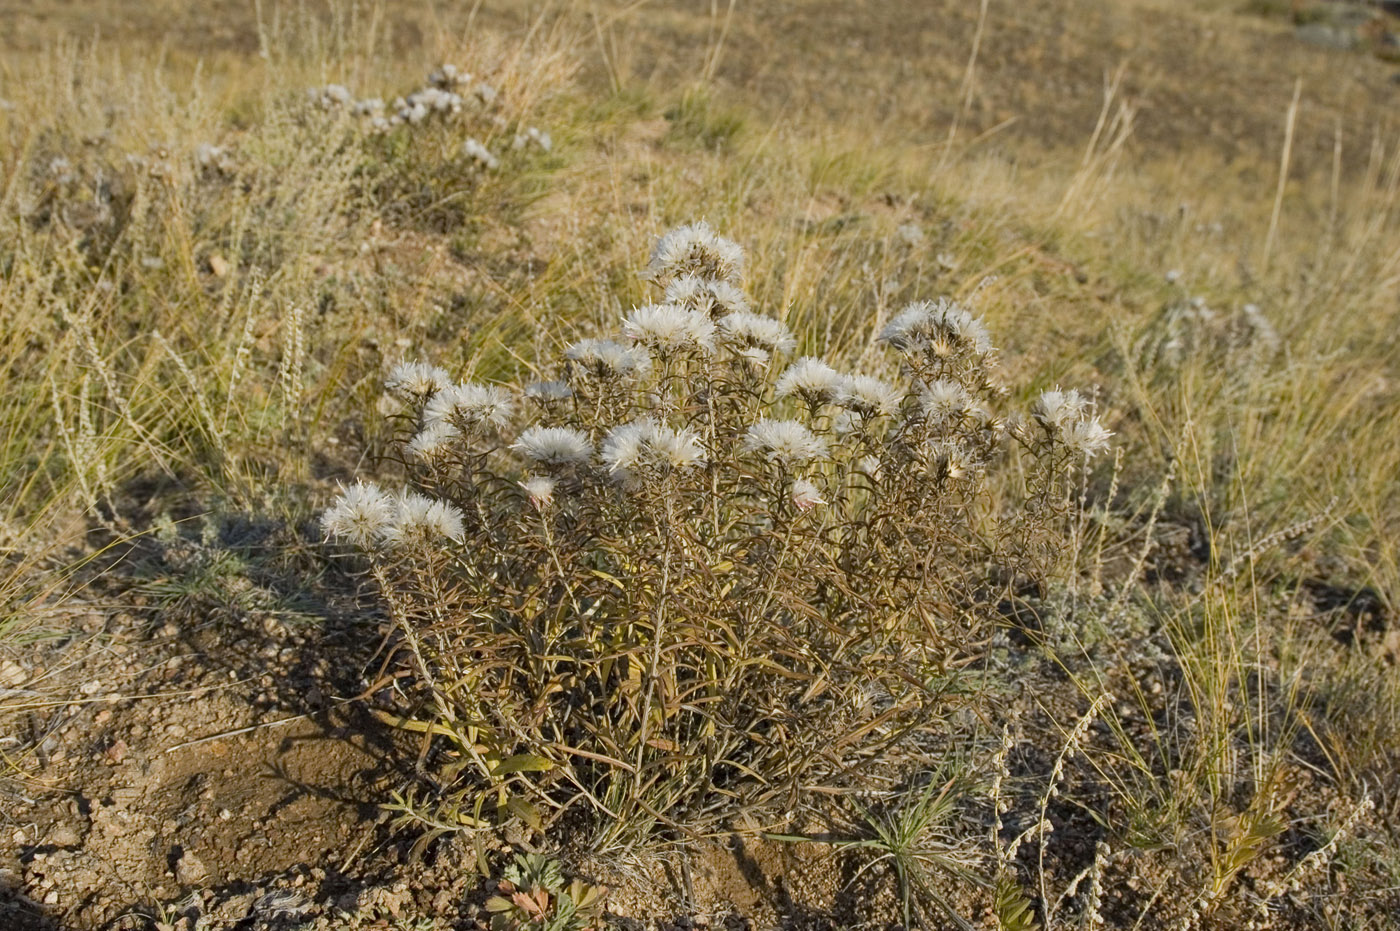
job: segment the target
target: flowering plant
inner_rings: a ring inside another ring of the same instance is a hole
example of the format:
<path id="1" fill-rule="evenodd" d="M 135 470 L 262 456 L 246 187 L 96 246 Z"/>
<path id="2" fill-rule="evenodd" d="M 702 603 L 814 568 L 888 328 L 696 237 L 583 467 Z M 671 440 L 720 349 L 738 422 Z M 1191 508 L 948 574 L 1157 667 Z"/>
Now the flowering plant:
<path id="1" fill-rule="evenodd" d="M 1047 515 L 1066 502 L 1069 466 L 1103 449 L 1109 436 L 1077 391 L 1048 391 L 1035 403 L 1030 421 L 1009 421 L 993 412 L 1004 393 L 994 381 L 995 351 L 981 318 L 950 300 L 911 304 L 879 334 L 899 358 L 892 379 L 843 373 L 814 356 L 781 362 L 797 343 L 781 321 L 753 313 L 740 288 L 743 250 L 699 223 L 670 232 L 659 241 L 646 274 L 664 290 L 662 302 L 634 309 L 623 321 L 623 341 L 584 339 L 567 348 L 557 378 L 523 388 L 454 383 L 446 372 L 417 362 L 400 365 L 386 383 L 404 405 L 402 449 L 411 489 L 391 495 L 366 482 L 346 488 L 322 519 L 328 536 L 365 552 L 410 672 L 400 692 L 405 718 L 444 746 L 445 801 L 457 807 L 462 823 L 483 826 L 516 816 L 538 828 L 576 809 L 595 812 L 595 846 L 628 845 L 658 834 L 703 836 L 743 819 L 752 827 L 778 828 L 810 791 L 840 791 L 947 707 L 955 672 L 977 655 L 1009 575 L 1024 571 L 1027 532 L 1049 533 Z M 1028 504 L 1009 515 L 985 513 L 984 480 L 1012 437 L 1031 455 Z"/>

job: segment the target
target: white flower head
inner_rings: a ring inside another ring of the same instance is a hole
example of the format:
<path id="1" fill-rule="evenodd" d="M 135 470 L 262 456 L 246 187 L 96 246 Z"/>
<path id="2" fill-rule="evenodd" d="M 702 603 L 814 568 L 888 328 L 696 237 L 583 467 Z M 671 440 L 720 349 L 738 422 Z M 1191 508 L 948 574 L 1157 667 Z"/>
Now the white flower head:
<path id="1" fill-rule="evenodd" d="M 812 482 L 802 479 L 794 481 L 790 490 L 790 496 L 793 503 L 800 511 L 807 511 L 817 506 L 827 504 L 819 490 Z"/>
<path id="2" fill-rule="evenodd" d="M 623 321 L 623 332 L 629 338 L 658 354 L 670 355 L 682 352 L 702 352 L 708 354 L 714 350 L 715 324 L 707 315 L 675 304 L 653 304 L 635 308 Z"/>
<path id="3" fill-rule="evenodd" d="M 741 278 L 744 264 L 744 252 L 738 244 L 717 235 L 707 223 L 702 221 L 672 229 L 659 239 L 653 251 L 647 271 L 650 278 L 663 281 L 684 275 L 693 275 L 714 280 L 736 282 Z"/>
<path id="4" fill-rule="evenodd" d="M 429 74 L 428 79 L 429 83 L 444 90 L 452 90 L 470 83 L 473 75 L 460 71 L 455 64 L 445 63 Z"/>
<path id="5" fill-rule="evenodd" d="M 938 422 L 956 421 L 973 408 L 973 400 L 964 387 L 956 382 L 944 379 L 937 379 L 923 385 L 920 395 L 920 406 L 927 420 Z"/>
<path id="6" fill-rule="evenodd" d="M 788 465 L 826 457 L 827 453 L 825 442 L 811 432 L 807 426 L 796 420 L 782 420 L 764 419 L 750 426 L 744 437 L 744 447 L 747 451 L 760 453 L 770 460 Z"/>
<path id="7" fill-rule="evenodd" d="M 398 497 L 395 504 L 393 521 L 384 533 L 386 543 L 397 546 L 434 543 L 443 538 L 457 542 L 462 542 L 464 535 L 463 513 L 452 504 L 436 500 L 416 492 L 404 490 Z"/>
<path id="8" fill-rule="evenodd" d="M 965 448 L 953 441 L 941 439 L 934 439 L 926 442 L 922 448 L 924 466 L 929 475 L 937 479 L 961 479 L 977 469 L 977 463 Z"/>
<path id="9" fill-rule="evenodd" d="M 434 420 L 426 423 L 407 445 L 407 452 L 416 458 L 430 460 L 447 452 L 450 448 L 451 441 L 462 434 L 456 425 L 446 420 Z"/>
<path id="10" fill-rule="evenodd" d="M 452 424 L 463 432 L 469 432 L 478 427 L 487 425 L 501 428 L 508 423 L 514 408 L 514 399 L 510 392 L 503 388 L 473 383 L 465 383 L 441 389 L 429 402 L 424 412 L 425 422 L 445 421 Z"/>
<path id="11" fill-rule="evenodd" d="M 499 159 L 474 137 L 470 137 L 464 141 L 462 148 L 464 155 L 482 165 L 489 170 L 496 170 L 500 164 Z"/>
<path id="12" fill-rule="evenodd" d="M 592 459 L 593 447 L 587 435 L 578 430 L 562 427 L 547 427 L 536 425 L 525 430 L 511 447 L 537 463 L 558 467 L 587 464 Z"/>
<path id="13" fill-rule="evenodd" d="M 719 327 L 723 341 L 728 344 L 740 348 L 759 348 L 769 353 L 778 352 L 790 352 L 796 345 L 795 339 L 783 323 L 773 318 L 742 311 L 729 314 L 719 319 Z"/>
<path id="14" fill-rule="evenodd" d="M 1042 392 L 1031 406 L 1031 417 L 1051 434 L 1062 434 L 1069 426 L 1082 420 L 1087 410 L 1088 401 L 1075 389 L 1063 390 L 1056 388 Z"/>
<path id="15" fill-rule="evenodd" d="M 1063 441 L 1072 452 L 1090 458 L 1108 447 L 1112 433 L 1105 429 L 1097 417 L 1091 417 L 1076 422 L 1067 427 L 1063 434 Z"/>
<path id="16" fill-rule="evenodd" d="M 554 479 L 542 476 L 533 476 L 518 484 L 524 489 L 531 504 L 537 508 L 543 510 L 552 504 L 557 483 Z"/>
<path id="17" fill-rule="evenodd" d="M 629 347 L 612 340 L 586 338 L 571 345 L 565 352 L 565 357 L 571 364 L 571 373 L 583 373 L 602 379 L 636 376 L 646 373 L 651 367 L 651 358 L 642 347 Z"/>
<path id="18" fill-rule="evenodd" d="M 549 132 L 535 127 L 528 127 L 527 134 L 543 151 L 548 152 L 552 150 L 552 138 Z"/>
<path id="19" fill-rule="evenodd" d="M 809 356 L 801 358 L 789 365 L 775 384 L 775 393 L 778 397 L 797 396 L 813 407 L 835 401 L 843 384 L 843 376 L 821 359 Z"/>
<path id="20" fill-rule="evenodd" d="M 573 391 L 565 380 L 534 381 L 524 388 L 524 395 L 528 398 L 543 404 L 566 400 L 573 396 Z"/>
<path id="21" fill-rule="evenodd" d="M 405 362 L 394 367 L 386 379 L 385 386 L 390 392 L 407 400 L 423 402 L 452 384 L 451 376 L 441 368 L 420 362 Z"/>
<path id="22" fill-rule="evenodd" d="M 646 475 L 664 475 L 674 471 L 693 469 L 705 463 L 704 451 L 696 434 L 688 430 L 677 430 L 648 418 L 641 418 L 630 423 L 617 426 L 610 430 L 603 442 L 601 456 L 609 471 L 620 481 L 629 482 Z"/>
<path id="23" fill-rule="evenodd" d="M 903 391 L 898 387 L 875 377 L 864 375 L 849 375 L 842 379 L 836 393 L 836 403 L 862 417 L 887 416 L 893 415 L 899 408 L 903 399 Z"/>
<path id="24" fill-rule="evenodd" d="M 961 351 L 984 355 L 993 351 L 989 333 L 981 320 L 966 309 L 946 298 L 940 298 L 935 301 L 920 301 L 911 303 L 887 323 L 880 333 L 880 339 L 906 354 L 926 353 L 942 356 Z"/>
<path id="25" fill-rule="evenodd" d="M 754 369 L 759 370 L 766 369 L 771 360 L 771 355 L 768 350 L 754 346 L 749 346 L 736 351 L 737 357 Z"/>
<path id="26" fill-rule="evenodd" d="M 741 290 L 729 281 L 705 278 L 695 275 L 683 275 L 671 281 L 665 289 L 664 301 L 704 313 L 714 319 L 729 314 L 743 313 L 749 310 L 749 301 Z"/>
<path id="27" fill-rule="evenodd" d="M 321 515 L 321 525 L 327 538 L 345 542 L 368 549 L 380 541 L 394 520 L 395 508 L 392 499 L 373 483 L 357 482 L 351 486 L 343 487 L 334 504 Z"/>

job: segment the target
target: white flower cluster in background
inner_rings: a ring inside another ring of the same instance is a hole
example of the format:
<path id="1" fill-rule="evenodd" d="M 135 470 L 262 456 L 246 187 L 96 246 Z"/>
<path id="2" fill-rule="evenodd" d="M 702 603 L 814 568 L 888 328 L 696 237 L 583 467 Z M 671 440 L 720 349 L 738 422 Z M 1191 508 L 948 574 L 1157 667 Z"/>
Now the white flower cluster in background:
<path id="1" fill-rule="evenodd" d="M 345 113 L 360 120 L 371 133 L 386 133 L 403 126 L 416 126 L 432 122 L 452 122 L 468 114 L 487 118 L 487 127 L 493 132 L 508 129 L 508 120 L 496 109 L 501 95 L 495 87 L 452 64 L 443 64 L 431 72 L 423 86 L 386 104 L 384 98 L 375 96 L 359 97 L 343 84 L 334 83 L 308 90 L 308 99 L 321 110 Z M 519 151 L 533 146 L 544 152 L 552 151 L 554 143 L 550 134 L 533 125 L 517 130 L 511 138 L 510 148 Z M 500 157 L 478 138 L 470 137 L 462 143 L 461 151 L 465 157 L 490 171 L 499 167 Z"/>

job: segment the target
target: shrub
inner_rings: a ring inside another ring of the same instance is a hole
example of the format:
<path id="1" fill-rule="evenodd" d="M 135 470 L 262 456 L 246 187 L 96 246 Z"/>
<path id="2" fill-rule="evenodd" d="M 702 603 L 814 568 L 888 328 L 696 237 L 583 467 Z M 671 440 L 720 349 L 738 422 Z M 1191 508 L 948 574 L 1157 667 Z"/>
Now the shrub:
<path id="1" fill-rule="evenodd" d="M 879 337 L 898 355 L 897 379 L 842 373 L 814 356 L 778 364 L 796 343 L 781 321 L 753 314 L 740 287 L 744 252 L 700 223 L 669 232 L 657 245 L 646 274 L 663 292 L 662 302 L 634 309 L 622 323 L 626 340 L 586 339 L 567 347 L 556 378 L 515 389 L 453 383 L 444 371 L 422 363 L 401 364 L 386 383 L 402 404 L 400 446 L 408 487 L 391 494 L 368 482 L 347 487 L 322 519 L 329 538 L 362 549 L 411 672 L 397 720 L 441 741 L 438 801 L 462 824 L 483 828 L 513 816 L 540 827 L 572 810 L 587 811 L 593 849 L 612 849 L 649 840 L 782 825 L 807 794 L 847 788 L 958 702 L 960 671 L 977 657 L 1006 589 L 1045 570 L 1050 539 L 1069 500 L 1069 468 L 1104 447 L 1109 436 L 1075 390 L 1042 393 L 1028 420 L 994 413 L 1006 393 L 994 381 L 996 352 L 981 318 L 950 300 L 913 303 L 887 323 Z M 997 513 L 984 492 L 989 471 L 1005 459 L 1012 440 L 1028 455 L 1022 502 Z"/>

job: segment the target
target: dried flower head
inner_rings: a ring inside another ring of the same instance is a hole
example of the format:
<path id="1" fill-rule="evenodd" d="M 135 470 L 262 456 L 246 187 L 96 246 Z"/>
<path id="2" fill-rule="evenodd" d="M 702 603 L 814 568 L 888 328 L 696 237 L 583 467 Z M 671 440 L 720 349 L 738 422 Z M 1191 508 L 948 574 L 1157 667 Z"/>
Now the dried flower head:
<path id="1" fill-rule="evenodd" d="M 534 381 L 525 387 L 524 392 L 525 397 L 543 404 L 566 400 L 573 396 L 573 391 L 565 380 Z"/>
<path id="2" fill-rule="evenodd" d="M 963 478 L 976 470 L 977 464 L 970 452 L 958 443 L 943 439 L 934 439 L 926 442 L 921 449 L 921 454 L 925 468 L 929 475 L 939 480 Z"/>
<path id="3" fill-rule="evenodd" d="M 610 473 L 620 481 L 628 482 L 644 476 L 668 474 L 673 471 L 690 469 L 703 465 L 705 461 L 704 451 L 697 436 L 689 430 L 677 430 L 647 417 L 612 428 L 603 440 L 601 456 Z"/>
<path id="4" fill-rule="evenodd" d="M 793 482 L 790 492 L 790 496 L 793 503 L 800 511 L 807 511 L 817 506 L 827 503 L 820 493 L 819 489 L 811 482 L 803 479 L 799 479 Z"/>
<path id="5" fill-rule="evenodd" d="M 463 155 L 479 163 L 488 170 L 498 169 L 500 164 L 499 159 L 474 137 L 469 137 L 462 145 Z"/>
<path id="6" fill-rule="evenodd" d="M 1031 415 L 1034 420 L 1047 431 L 1053 434 L 1060 434 L 1070 425 L 1081 420 L 1085 414 L 1089 402 L 1075 389 L 1063 390 L 1056 388 L 1042 392 L 1032 405 Z"/>
<path id="7" fill-rule="evenodd" d="M 514 400 L 510 392 L 503 388 L 472 383 L 465 383 L 445 388 L 437 393 L 429 402 L 424 413 L 426 423 L 445 421 L 452 424 L 464 433 L 484 425 L 503 427 L 508 423 L 514 409 Z"/>
<path id="8" fill-rule="evenodd" d="M 665 289 L 664 302 L 681 305 L 716 319 L 728 314 L 743 313 L 749 311 L 749 302 L 741 290 L 728 281 L 704 278 L 694 275 L 683 275 L 670 282 Z"/>
<path id="9" fill-rule="evenodd" d="M 918 301 L 910 304 L 886 324 L 879 338 L 906 354 L 924 353 L 939 356 L 946 356 L 958 351 L 986 354 L 993 351 L 989 333 L 981 320 L 966 309 L 946 298 L 940 298 L 935 301 Z"/>
<path id="10" fill-rule="evenodd" d="M 836 392 L 836 402 L 846 409 L 863 417 L 892 416 L 899 408 L 903 399 L 903 391 L 898 387 L 875 377 L 863 375 L 850 375 L 843 378 Z"/>
<path id="11" fill-rule="evenodd" d="M 542 510 L 553 504 L 554 494 L 557 484 L 554 479 L 542 476 L 533 476 L 520 483 L 532 505 Z"/>
<path id="12" fill-rule="evenodd" d="M 460 543 L 464 536 L 464 525 L 462 512 L 455 505 L 433 499 L 414 491 L 405 491 L 400 494 L 395 503 L 393 520 L 383 534 L 386 543 L 397 546 L 408 546 L 418 544 L 433 544 L 444 538 Z"/>
<path id="13" fill-rule="evenodd" d="M 809 356 L 801 358 L 787 367 L 775 385 L 775 393 L 778 397 L 797 396 L 814 408 L 820 404 L 834 402 L 838 397 L 845 378 L 821 359 Z"/>
<path id="14" fill-rule="evenodd" d="M 1073 453 L 1091 458 L 1108 447 L 1112 433 L 1105 429 L 1097 417 L 1090 417 L 1071 424 L 1063 431 L 1063 442 Z"/>
<path id="15" fill-rule="evenodd" d="M 395 366 L 386 379 L 385 386 L 388 391 L 407 400 L 421 402 L 426 400 L 452 384 L 451 376 L 443 369 L 420 362 L 406 362 Z"/>
<path id="16" fill-rule="evenodd" d="M 655 245 L 647 271 L 648 275 L 655 280 L 664 281 L 684 275 L 693 275 L 714 280 L 737 282 L 742 275 L 744 256 L 742 248 L 732 241 L 718 236 L 707 223 L 701 221 L 673 229 L 662 236 Z"/>
<path id="17" fill-rule="evenodd" d="M 395 517 L 394 502 L 375 483 L 357 482 L 351 486 L 343 487 L 334 504 L 321 515 L 321 526 L 329 539 L 345 542 L 364 548 L 370 548 L 382 539 Z"/>
<path id="18" fill-rule="evenodd" d="M 472 79 L 472 74 L 460 71 L 455 64 L 445 63 L 429 74 L 428 79 L 430 84 L 445 90 L 451 90 L 469 84 Z"/>
<path id="19" fill-rule="evenodd" d="M 450 451 L 452 440 L 460 436 L 461 432 L 455 424 L 445 420 L 434 420 L 426 423 L 407 445 L 406 450 L 413 457 L 425 460 L 431 460 Z"/>
<path id="20" fill-rule="evenodd" d="M 685 352 L 712 352 L 714 348 L 715 324 L 707 315 L 675 304 L 654 304 L 635 308 L 624 320 L 623 331 L 626 336 L 660 355 L 667 356 Z"/>
<path id="21" fill-rule="evenodd" d="M 556 467 L 587 464 L 592 458 L 593 448 L 588 436 L 581 431 L 563 427 L 546 427 L 537 425 L 526 429 L 511 447 L 535 462 Z"/>
<path id="22" fill-rule="evenodd" d="M 940 423 L 958 420 L 972 409 L 974 405 L 973 399 L 961 384 L 947 379 L 936 379 L 922 386 L 920 394 L 920 407 L 927 420 Z"/>
<path id="23" fill-rule="evenodd" d="M 571 363 L 570 374 L 581 373 L 604 379 L 641 375 L 650 369 L 651 359 L 645 350 L 639 347 L 629 347 L 612 340 L 586 338 L 571 345 L 565 352 L 565 358 Z"/>
<path id="24" fill-rule="evenodd" d="M 789 465 L 825 457 L 827 453 L 825 442 L 811 432 L 807 426 L 796 420 L 782 420 L 764 419 L 750 426 L 744 437 L 744 448 L 749 451 L 761 453 L 769 460 Z"/>
<path id="25" fill-rule="evenodd" d="M 741 349 L 752 348 L 763 349 L 766 353 L 781 352 L 790 352 L 796 345 L 795 339 L 782 322 L 772 318 L 747 312 L 733 312 L 719 319 L 719 326 L 723 342 Z"/>

